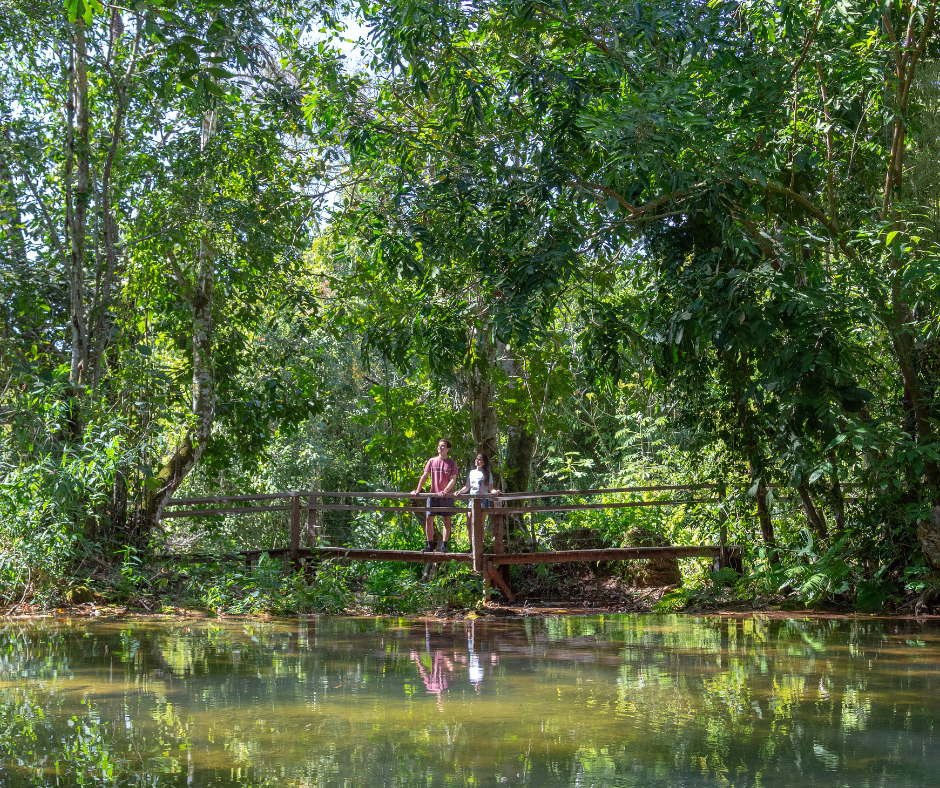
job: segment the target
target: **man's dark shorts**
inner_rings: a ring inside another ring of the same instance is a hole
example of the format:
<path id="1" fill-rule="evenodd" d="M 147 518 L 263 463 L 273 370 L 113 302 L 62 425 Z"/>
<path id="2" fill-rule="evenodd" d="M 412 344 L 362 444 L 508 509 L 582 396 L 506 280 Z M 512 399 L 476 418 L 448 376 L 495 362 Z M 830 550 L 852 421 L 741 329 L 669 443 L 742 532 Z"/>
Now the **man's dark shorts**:
<path id="1" fill-rule="evenodd" d="M 439 516 L 446 517 L 458 514 L 457 510 L 453 508 L 454 504 L 454 498 L 442 497 L 428 497 L 427 502 L 428 509 L 426 512 L 426 516 Z M 445 512 L 433 512 L 429 510 L 433 508 L 442 508 L 450 510 Z"/>

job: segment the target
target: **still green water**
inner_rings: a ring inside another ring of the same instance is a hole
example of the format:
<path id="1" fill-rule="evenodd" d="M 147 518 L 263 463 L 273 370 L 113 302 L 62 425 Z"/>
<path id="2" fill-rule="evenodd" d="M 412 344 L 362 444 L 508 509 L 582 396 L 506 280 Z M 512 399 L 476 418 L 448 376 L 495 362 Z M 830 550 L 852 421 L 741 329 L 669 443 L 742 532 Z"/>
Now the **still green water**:
<path id="1" fill-rule="evenodd" d="M 940 778 L 940 627 L 884 620 L 791 620 L 699 618 L 683 616 L 606 616 L 444 623 L 362 619 L 317 619 L 246 623 L 172 619 L 0 623 L 0 786 L 45 785 L 560 786 L 939 786 Z"/>

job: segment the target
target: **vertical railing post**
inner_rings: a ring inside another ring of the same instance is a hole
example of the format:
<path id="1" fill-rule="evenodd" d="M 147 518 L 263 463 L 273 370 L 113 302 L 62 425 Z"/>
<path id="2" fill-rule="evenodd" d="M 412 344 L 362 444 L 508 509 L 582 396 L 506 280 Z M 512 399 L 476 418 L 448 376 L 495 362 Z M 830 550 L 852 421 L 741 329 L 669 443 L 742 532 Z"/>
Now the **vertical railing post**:
<path id="1" fill-rule="evenodd" d="M 299 572 L 300 568 L 299 552 L 300 544 L 300 522 L 301 516 L 300 497 L 299 493 L 294 492 L 291 496 L 291 513 L 290 536 L 290 560 L 294 570 Z"/>
<path id="2" fill-rule="evenodd" d="M 727 543 L 727 512 L 725 508 L 725 495 L 726 491 L 723 483 L 719 485 L 718 491 L 719 511 L 718 517 L 719 521 L 719 570 L 728 566 Z"/>
<path id="3" fill-rule="evenodd" d="M 476 572 L 484 572 L 483 559 L 483 545 L 484 529 L 483 510 L 479 498 L 474 495 L 471 505 L 471 534 L 473 562 L 473 570 Z"/>
<path id="4" fill-rule="evenodd" d="M 311 493 L 308 498 L 307 531 L 307 546 L 312 547 L 319 545 L 320 538 L 319 521 L 319 510 L 315 509 L 318 500 L 318 496 Z"/>

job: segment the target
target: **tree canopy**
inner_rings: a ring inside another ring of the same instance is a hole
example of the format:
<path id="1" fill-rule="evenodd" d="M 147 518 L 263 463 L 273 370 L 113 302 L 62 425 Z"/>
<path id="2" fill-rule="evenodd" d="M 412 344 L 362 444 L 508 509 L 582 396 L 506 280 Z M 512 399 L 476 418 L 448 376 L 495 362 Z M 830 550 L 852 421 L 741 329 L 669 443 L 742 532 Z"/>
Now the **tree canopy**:
<path id="1" fill-rule="evenodd" d="M 940 74 L 935 0 L 899 3 L 498 0 L 320 3 L 196 0 L 103 5 L 91 0 L 35 4 L 8 0 L 0 27 L 0 250 L 3 502 L 6 562 L 25 555 L 41 581 L 17 574 L 19 586 L 47 587 L 80 556 L 173 538 L 159 515 L 178 490 L 237 491 L 285 483 L 405 488 L 439 433 L 452 436 L 460 452 L 487 451 L 509 490 L 543 489 L 583 475 L 599 485 L 659 474 L 681 481 L 719 481 L 738 491 L 743 537 L 779 572 L 804 572 L 810 553 L 853 568 L 855 582 L 920 593 L 940 561 L 940 458 L 937 443 Z M 789 490 L 800 511 L 781 509 L 779 487 Z"/>

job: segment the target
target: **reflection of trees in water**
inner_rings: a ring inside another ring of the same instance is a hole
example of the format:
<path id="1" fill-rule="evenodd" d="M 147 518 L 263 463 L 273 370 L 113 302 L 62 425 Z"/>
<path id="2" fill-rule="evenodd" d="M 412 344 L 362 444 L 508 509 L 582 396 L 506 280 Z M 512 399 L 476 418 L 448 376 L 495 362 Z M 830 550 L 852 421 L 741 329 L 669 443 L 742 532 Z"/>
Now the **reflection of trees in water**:
<path id="1" fill-rule="evenodd" d="M 901 785 L 922 785 L 940 768 L 937 634 L 914 623 L 651 617 L 412 624 L 398 621 L 326 620 L 227 623 L 138 621 L 71 627 L 46 623 L 0 628 L 0 775 L 10 773 L 15 756 L 25 761 L 16 773 L 37 775 L 57 758 L 76 774 L 150 775 L 152 782 L 226 785 L 288 779 L 311 785 L 361 784 L 418 785 L 521 783 L 545 785 L 658 785 L 686 779 L 740 785 L 823 784 L 833 769 L 857 784 L 874 769 Z"/>

